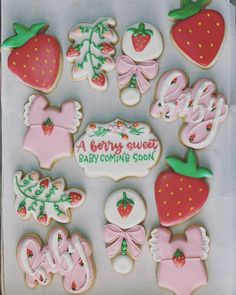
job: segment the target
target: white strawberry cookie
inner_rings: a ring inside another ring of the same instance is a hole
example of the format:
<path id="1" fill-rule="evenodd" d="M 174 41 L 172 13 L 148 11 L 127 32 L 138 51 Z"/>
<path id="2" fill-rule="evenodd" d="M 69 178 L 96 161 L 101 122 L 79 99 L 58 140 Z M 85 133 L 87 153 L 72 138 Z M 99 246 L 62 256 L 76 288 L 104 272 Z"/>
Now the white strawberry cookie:
<path id="1" fill-rule="evenodd" d="M 93 259 L 92 248 L 90 244 L 86 239 L 82 237 L 80 233 L 76 232 L 70 235 L 67 229 L 61 226 L 57 226 L 52 228 L 49 232 L 48 237 L 48 242 L 44 245 L 39 237 L 35 235 L 25 235 L 19 242 L 17 248 L 17 256 L 19 265 L 23 272 L 26 286 L 30 288 L 35 288 L 38 286 L 44 287 L 49 285 L 53 280 L 54 274 L 59 274 L 62 278 L 62 284 L 65 291 L 71 294 L 80 294 L 85 292 L 90 289 L 95 279 L 96 271 Z"/>
<path id="2" fill-rule="evenodd" d="M 218 11 L 210 9 L 203 9 L 212 1 L 206 0 L 199 0 L 195 1 L 191 0 L 182 1 L 182 8 L 170 11 L 169 16 L 172 20 L 176 21 L 176 24 L 172 27 L 171 34 L 173 42 L 183 55 L 187 57 L 191 61 L 198 66 L 204 68 L 209 68 L 214 65 L 221 51 L 225 34 L 225 22 L 223 16 Z"/>
<path id="3" fill-rule="evenodd" d="M 104 226 L 103 233 L 103 239 L 107 246 L 106 248 L 108 257 L 112 259 L 112 266 L 115 271 L 121 274 L 129 273 L 132 269 L 135 261 L 141 253 L 141 247 L 145 242 L 145 229 L 140 223 L 145 219 L 146 213 L 146 207 L 143 198 L 135 191 L 128 189 L 122 189 L 112 193 L 106 200 L 104 208 L 105 216 L 109 223 Z"/>
<path id="4" fill-rule="evenodd" d="M 152 85 L 148 82 L 156 77 L 158 70 L 158 64 L 155 60 L 162 54 L 163 48 L 163 41 L 160 33 L 153 25 L 146 23 L 139 23 L 132 26 L 126 30 L 122 39 L 122 49 L 124 54 L 117 59 L 116 63 L 116 67 L 118 74 L 118 85 L 121 90 L 120 94 L 120 98 L 123 103 L 128 106 L 133 106 L 139 103 L 142 94 L 146 93 Z"/>
<path id="5" fill-rule="evenodd" d="M 13 189 L 16 196 L 15 203 L 16 210 L 18 214 L 23 220 L 27 220 L 32 216 L 39 224 L 48 225 L 52 219 L 61 223 L 66 223 L 70 222 L 70 209 L 80 207 L 85 199 L 85 193 L 81 190 L 77 188 L 67 188 L 64 179 L 60 178 L 53 180 L 50 178 L 41 176 L 39 172 L 35 171 L 31 171 L 26 174 L 20 171 L 17 171 L 14 176 L 13 185 Z"/>
<path id="6" fill-rule="evenodd" d="M 74 149 L 75 153 L 75 157 L 80 167 L 84 169 L 85 174 L 90 177 L 96 177 L 105 176 L 117 181 L 123 178 L 132 176 L 143 177 L 147 175 L 149 171 L 159 160 L 161 153 L 161 145 L 159 139 L 151 130 L 150 125 L 140 122 L 129 122 L 118 118 L 108 123 L 99 123 L 93 122 L 88 125 L 84 134 L 77 141 Z"/>
<path id="7" fill-rule="evenodd" d="M 91 24 L 87 23 L 81 23 L 72 29 L 69 34 L 69 39 L 72 43 L 67 52 L 66 57 L 69 62 L 73 63 L 72 76 L 75 81 L 80 81 L 87 78 L 92 88 L 98 91 L 103 91 L 107 89 L 108 85 L 108 80 L 105 72 L 109 72 L 115 69 L 115 63 L 112 56 L 115 54 L 115 49 L 114 45 L 118 42 L 118 37 L 113 28 L 117 25 L 115 19 L 108 17 L 100 17 L 98 20 Z"/>
<path id="8" fill-rule="evenodd" d="M 124 53 L 130 57 L 136 62 L 143 62 L 149 60 L 156 59 L 162 54 L 164 46 L 163 47 L 163 42 L 161 34 L 153 25 L 146 23 L 141 22 L 133 25 L 126 30 L 123 36 L 122 41 L 122 49 Z"/>
<path id="9" fill-rule="evenodd" d="M 62 66 L 61 49 L 59 41 L 53 36 L 45 33 L 48 28 L 48 25 L 44 23 L 38 23 L 28 27 L 18 23 L 14 23 L 13 26 L 15 33 L 15 35 L 8 38 L 2 43 L 2 48 L 11 49 L 11 52 L 8 58 L 8 66 L 9 70 L 28 86 L 46 93 L 51 92 L 56 86 L 60 78 Z"/>

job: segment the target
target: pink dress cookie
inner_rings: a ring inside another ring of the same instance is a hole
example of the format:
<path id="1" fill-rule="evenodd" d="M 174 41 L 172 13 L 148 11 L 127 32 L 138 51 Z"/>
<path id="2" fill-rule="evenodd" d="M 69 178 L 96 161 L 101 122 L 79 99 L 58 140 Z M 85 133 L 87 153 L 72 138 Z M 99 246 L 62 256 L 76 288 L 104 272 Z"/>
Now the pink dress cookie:
<path id="1" fill-rule="evenodd" d="M 25 106 L 24 117 L 25 121 L 25 125 L 29 127 L 24 138 L 23 145 L 23 149 L 32 153 L 38 158 L 41 168 L 50 169 L 56 160 L 71 156 L 73 152 L 73 139 L 72 134 L 75 133 L 80 125 L 82 116 L 80 103 L 76 101 L 66 101 L 62 104 L 60 109 L 58 109 L 49 105 L 49 101 L 42 95 L 31 95 L 28 102 Z"/>
<path id="2" fill-rule="evenodd" d="M 38 286 L 47 286 L 52 282 L 54 274 L 59 273 L 63 278 L 63 286 L 66 292 L 73 294 L 80 294 L 88 290 L 95 280 L 95 268 L 92 255 L 92 248 L 88 241 L 81 237 L 80 233 L 73 233 L 70 237 L 66 228 L 57 226 L 51 229 L 49 233 L 48 243 L 43 246 L 39 238 L 32 235 L 25 235 L 20 241 L 17 248 L 17 256 L 19 264 L 25 276 L 25 283 L 30 288 L 34 288 Z"/>
<path id="3" fill-rule="evenodd" d="M 209 243 L 210 241 L 206 234 L 206 230 L 204 228 L 196 226 L 191 226 L 185 232 L 185 237 L 180 235 L 175 236 L 172 238 L 172 234 L 170 230 L 162 227 L 154 229 L 151 234 L 151 239 L 149 240 L 150 250 L 153 257 L 154 261 L 159 263 L 159 266 L 157 274 L 157 278 L 158 286 L 172 291 L 177 295 L 191 295 L 193 291 L 207 284 L 208 279 L 205 265 L 203 261 L 207 259 L 209 248 Z"/>

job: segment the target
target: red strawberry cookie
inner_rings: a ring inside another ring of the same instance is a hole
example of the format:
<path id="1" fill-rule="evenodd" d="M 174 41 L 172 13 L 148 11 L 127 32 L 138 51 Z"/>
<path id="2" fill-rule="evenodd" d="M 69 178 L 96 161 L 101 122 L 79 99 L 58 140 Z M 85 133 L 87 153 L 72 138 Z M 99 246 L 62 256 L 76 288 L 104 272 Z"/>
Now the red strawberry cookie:
<path id="1" fill-rule="evenodd" d="M 187 152 L 186 160 L 182 160 L 172 156 L 168 156 L 166 160 L 172 170 L 163 171 L 158 177 L 155 184 L 155 196 L 160 222 L 164 226 L 173 226 L 179 223 L 186 221 L 199 212 L 207 200 L 209 192 L 209 188 L 204 179 L 213 175 L 209 169 L 197 166 L 197 157 L 195 152 L 191 148 Z"/>
<path id="2" fill-rule="evenodd" d="M 53 36 L 45 33 L 48 28 L 48 25 L 44 23 L 35 24 L 30 27 L 27 27 L 21 24 L 15 23 L 13 25 L 16 34 L 8 38 L 2 43 L 2 47 L 12 50 L 8 58 L 8 67 L 18 78 L 31 87 L 46 93 L 51 92 L 55 87 L 60 78 L 62 62 L 61 55 L 61 50 L 59 41 Z"/>
<path id="3" fill-rule="evenodd" d="M 203 10 L 204 6 L 208 5 L 212 1 L 206 0 L 199 0 L 195 1 L 191 0 L 182 0 L 182 6 L 180 9 L 172 10 L 169 14 L 170 18 L 176 21 L 176 23 L 172 28 L 172 33 L 171 31 L 172 38 L 175 44 L 181 52 L 197 65 L 204 68 L 208 68 L 214 65 L 221 50 L 225 34 L 225 24 L 223 16 L 217 11 L 210 9 Z"/>
<path id="4" fill-rule="evenodd" d="M 126 30 L 122 39 L 122 48 L 124 53 L 130 57 L 136 62 L 141 62 L 149 60 L 156 59 L 162 54 L 163 48 L 163 42 L 162 37 L 160 33 L 153 25 L 146 23 L 141 22 L 132 26 Z"/>

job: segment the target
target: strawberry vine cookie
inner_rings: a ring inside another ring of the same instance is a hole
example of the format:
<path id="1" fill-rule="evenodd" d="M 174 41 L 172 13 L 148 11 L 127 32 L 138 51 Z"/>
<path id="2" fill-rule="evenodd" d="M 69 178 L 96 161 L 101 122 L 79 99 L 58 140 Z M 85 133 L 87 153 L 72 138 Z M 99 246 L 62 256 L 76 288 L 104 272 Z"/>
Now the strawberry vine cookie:
<path id="1" fill-rule="evenodd" d="M 125 274 L 130 272 L 134 265 L 134 260 L 137 259 L 141 252 L 141 247 L 145 241 L 145 229 L 140 223 L 145 219 L 146 213 L 146 208 L 143 198 L 136 192 L 129 189 L 122 189 L 117 191 L 116 191 L 109 196 L 106 201 L 104 210 L 105 216 L 109 223 L 104 226 L 103 233 L 103 238 L 108 248 L 106 248 L 108 257 L 112 259 L 112 266 L 115 271 L 121 274 Z"/>
<path id="2" fill-rule="evenodd" d="M 13 188 L 16 196 L 15 205 L 17 212 L 22 219 L 27 220 L 32 216 L 39 224 L 48 225 L 52 219 L 58 222 L 67 223 L 70 221 L 70 209 L 80 207 L 85 199 L 85 193 L 79 189 L 75 188 L 66 189 L 66 185 L 64 179 L 60 178 L 53 180 L 48 177 L 43 177 L 36 171 L 32 171 L 26 174 L 18 170 L 14 175 Z"/>
<path id="3" fill-rule="evenodd" d="M 24 121 L 28 129 L 25 135 L 23 143 L 23 149 L 32 153 L 38 158 L 41 168 L 50 169 L 56 161 L 63 158 L 72 156 L 73 152 L 73 139 L 72 134 L 75 133 L 80 125 L 82 117 L 80 102 L 70 100 L 63 102 L 60 109 L 55 107 L 51 107 L 47 98 L 41 95 L 31 95 L 24 109 Z"/>
<path id="4" fill-rule="evenodd" d="M 157 275 L 157 282 L 159 287 L 167 289 L 171 291 L 176 295 L 191 295 L 197 289 L 207 284 L 208 278 L 206 267 L 204 262 L 207 258 L 210 249 L 209 246 L 210 241 L 206 233 L 206 231 L 203 227 L 195 226 L 191 226 L 185 231 L 185 235 L 177 235 L 173 237 L 171 232 L 169 229 L 162 227 L 154 229 L 151 233 L 151 239 L 149 240 L 150 250 L 153 257 L 153 260 L 159 264 Z"/>
<path id="5" fill-rule="evenodd" d="M 120 89 L 122 89 L 120 95 L 121 101 L 128 106 L 134 106 L 140 101 L 141 95 L 148 91 L 151 86 L 148 80 L 154 79 L 158 71 L 158 65 L 155 60 L 162 54 L 163 48 L 163 43 L 161 34 L 155 27 L 147 23 L 140 23 L 132 26 L 126 30 L 122 39 L 122 49 L 125 55 L 119 57 L 116 62 L 116 67 L 118 74 L 118 84 Z"/>
<path id="6" fill-rule="evenodd" d="M 108 86 L 108 80 L 105 72 L 109 72 L 115 69 L 115 63 L 112 56 L 115 54 L 115 49 L 114 45 L 118 42 L 118 37 L 116 33 L 113 29 L 116 25 L 116 21 L 112 18 L 108 17 L 103 17 L 91 24 L 87 23 L 82 23 L 74 27 L 69 34 L 69 38 L 72 43 L 67 52 L 66 55 L 67 60 L 73 64 L 72 76 L 74 80 L 79 81 L 88 78 L 89 83 L 93 89 L 100 91 L 106 90 Z"/>
<path id="7" fill-rule="evenodd" d="M 33 24 L 30 28 L 18 23 L 14 23 L 13 26 L 15 33 L 15 35 L 8 38 L 2 44 L 2 48 L 11 49 L 11 52 L 8 58 L 8 69 L 26 84 L 33 88 L 46 93 L 51 92 L 56 86 L 60 78 L 62 65 L 61 50 L 59 41 L 53 36 L 45 33 L 48 28 L 48 25 L 44 23 Z"/>
<path id="8" fill-rule="evenodd" d="M 186 161 L 169 155 L 166 159 L 170 169 L 161 173 L 158 177 L 155 184 L 155 197 L 160 223 L 164 226 L 170 227 L 187 220 L 199 212 L 204 205 L 208 198 L 209 190 L 208 184 L 205 182 L 205 178 L 212 177 L 212 172 L 208 169 L 204 167 L 197 167 L 197 157 L 194 150 L 189 149 L 186 154 Z"/>
<path id="9" fill-rule="evenodd" d="M 226 119 L 228 112 L 228 107 L 225 96 L 222 94 L 216 94 L 216 84 L 212 81 L 208 79 L 200 79 L 194 83 L 192 87 L 188 87 L 188 79 L 186 75 L 182 70 L 176 69 L 167 72 L 161 77 L 158 83 L 156 93 L 156 100 L 151 108 L 151 115 L 155 118 L 161 118 L 167 122 L 172 122 L 178 119 L 179 117 L 184 119 L 184 126 L 180 130 L 180 139 L 182 143 L 188 147 L 196 149 L 201 149 L 210 145 L 213 141 L 222 122 Z"/>
<path id="10" fill-rule="evenodd" d="M 172 28 L 171 35 L 174 43 L 180 51 L 182 53 L 195 64 L 204 68 L 208 68 L 214 65 L 221 51 L 225 34 L 225 24 L 223 16 L 217 11 L 210 9 L 202 9 L 212 1 L 206 0 L 199 0 L 195 1 L 191 0 L 182 0 L 182 7 L 179 9 L 173 10 L 169 13 L 169 17 L 177 23 Z"/>
<path id="11" fill-rule="evenodd" d="M 141 122 L 128 122 L 117 118 L 110 122 L 104 124 L 100 123 L 91 123 L 87 126 L 85 134 L 79 138 L 75 145 L 75 157 L 80 167 L 84 169 L 86 176 L 93 177 L 105 176 L 113 179 L 117 181 L 123 178 L 131 176 L 143 177 L 147 175 L 149 171 L 159 160 L 161 153 L 161 145 L 159 140 L 155 134 L 151 132 L 150 126 Z"/>
<path id="12" fill-rule="evenodd" d="M 63 277 L 62 281 L 65 291 L 71 294 L 80 294 L 87 291 L 92 285 L 95 279 L 95 266 L 93 261 L 92 248 L 89 242 L 81 236 L 80 232 L 73 233 L 70 237 L 68 230 L 64 227 L 58 226 L 52 228 L 49 233 L 47 244 L 43 245 L 40 238 L 35 235 L 25 235 L 20 241 L 17 248 L 17 256 L 20 267 L 24 273 L 25 281 L 26 285 L 30 288 L 35 288 L 39 285 L 43 287 L 48 285 L 53 281 L 54 274 L 58 273 Z"/>

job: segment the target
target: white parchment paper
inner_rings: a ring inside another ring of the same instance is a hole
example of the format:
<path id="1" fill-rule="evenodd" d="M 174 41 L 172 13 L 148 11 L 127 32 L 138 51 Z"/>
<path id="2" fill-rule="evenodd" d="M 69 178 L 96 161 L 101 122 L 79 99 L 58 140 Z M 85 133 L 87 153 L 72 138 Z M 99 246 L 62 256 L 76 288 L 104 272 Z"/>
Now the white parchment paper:
<path id="1" fill-rule="evenodd" d="M 220 59 L 211 70 L 202 70 L 188 62 L 174 47 L 170 39 L 170 29 L 172 25 L 167 16 L 169 11 L 179 6 L 179 1 L 173 0 L 24 0 L 2 0 L 2 34 L 3 40 L 12 34 L 12 23 L 16 21 L 27 25 L 44 21 L 50 25 L 48 32 L 57 36 L 61 43 L 64 55 L 69 45 L 67 34 L 73 26 L 81 22 L 92 22 L 102 16 L 114 16 L 118 22 L 117 31 L 121 35 L 128 26 L 141 21 L 150 22 L 162 32 L 165 44 L 165 50 L 159 61 L 160 69 L 158 76 L 152 83 L 153 87 L 142 99 L 141 103 L 133 108 L 126 107 L 119 101 L 116 71 L 109 74 L 109 89 L 104 93 L 98 93 L 90 89 L 87 82 L 73 82 L 71 78 L 71 65 L 65 61 L 62 76 L 57 88 L 47 96 L 52 104 L 58 106 L 66 99 L 77 99 L 83 104 L 84 118 L 79 131 L 75 136 L 75 140 L 83 133 L 86 126 L 90 121 L 104 122 L 120 117 L 128 120 L 143 121 L 151 124 L 155 133 L 160 137 L 163 147 L 163 153 L 160 161 L 146 178 L 128 178 L 117 183 L 107 178 L 88 179 L 72 157 L 59 161 L 51 171 L 39 170 L 37 159 L 31 154 L 22 150 L 22 140 L 27 128 L 23 121 L 23 108 L 29 95 L 36 92 L 22 83 L 6 68 L 8 52 L 2 51 L 2 122 L 3 150 L 2 231 L 3 279 L 5 294 L 11 295 L 46 294 L 64 294 L 60 275 L 56 275 L 51 285 L 45 288 L 39 287 L 33 290 L 25 287 L 23 274 L 17 263 L 16 254 L 16 245 L 20 238 L 27 233 L 38 233 L 44 241 L 50 227 L 39 226 L 33 219 L 24 222 L 16 215 L 12 185 L 13 176 L 16 170 L 37 170 L 52 177 L 65 177 L 69 186 L 81 186 L 87 193 L 87 199 L 81 208 L 73 210 L 71 223 L 67 226 L 70 231 L 78 230 L 93 243 L 94 257 L 97 268 L 97 279 L 88 294 L 97 295 L 144 295 L 171 294 L 156 286 L 155 264 L 152 260 L 146 243 L 133 271 L 128 275 L 123 276 L 114 272 L 107 256 L 102 238 L 102 230 L 105 220 L 103 209 L 105 199 L 112 191 L 125 187 L 137 190 L 146 199 L 148 214 L 144 223 L 148 236 L 151 229 L 159 223 L 154 198 L 154 182 L 159 172 L 165 168 L 164 156 L 172 154 L 184 156 L 185 148 L 178 140 L 180 121 L 170 124 L 151 118 L 149 112 L 150 106 L 153 101 L 156 80 L 167 70 L 178 67 L 186 71 L 189 75 L 191 83 L 200 78 L 207 77 L 216 81 L 219 91 L 225 94 L 230 105 L 229 117 L 222 126 L 214 143 L 208 148 L 198 152 L 200 163 L 212 169 L 215 177 L 210 181 L 211 191 L 207 204 L 196 217 L 178 227 L 173 228 L 174 232 L 180 232 L 193 224 L 200 224 L 206 227 L 211 238 L 211 249 L 207 265 L 210 283 L 193 294 L 236 295 L 236 233 L 235 229 L 236 219 L 236 161 L 235 152 L 236 140 L 235 125 L 236 121 L 235 70 L 235 14 L 234 7 L 226 0 L 214 0 L 210 7 L 219 10 L 225 17 L 227 29 L 226 39 Z M 117 57 L 120 53 L 120 44 L 117 44 Z"/>

